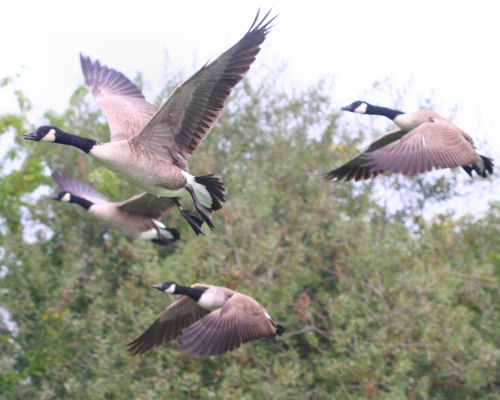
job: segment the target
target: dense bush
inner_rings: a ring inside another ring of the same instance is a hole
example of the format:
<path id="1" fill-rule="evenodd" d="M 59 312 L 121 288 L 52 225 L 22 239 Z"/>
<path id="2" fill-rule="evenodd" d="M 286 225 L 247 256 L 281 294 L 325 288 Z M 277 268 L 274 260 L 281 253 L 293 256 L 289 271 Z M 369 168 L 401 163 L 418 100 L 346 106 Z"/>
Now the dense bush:
<path id="1" fill-rule="evenodd" d="M 336 124 L 336 114 L 329 108 L 329 95 L 321 84 L 299 94 L 282 93 L 270 85 L 242 83 L 230 101 L 224 115 L 190 162 L 191 172 L 201 175 L 212 171 L 222 177 L 228 190 L 226 205 L 212 216 L 218 230 L 203 237 L 196 237 L 175 209 L 163 219 L 166 224 L 181 230 L 182 240 L 170 248 L 161 248 L 149 243 L 129 243 L 120 233 L 106 228 L 77 207 L 30 194 L 39 187 L 52 184 L 46 167 L 59 170 L 88 182 L 118 201 L 137 192 L 86 155 L 69 147 L 21 141 L 20 135 L 32 128 L 25 116 L 30 104 L 21 96 L 19 115 L 0 115 L 0 129 L 5 134 L 16 131 L 16 145 L 6 158 L 17 167 L 0 175 L 1 262 L 0 305 L 14 324 L 0 324 L 0 384 L 3 398 L 80 399 L 220 398 L 227 399 L 433 398 L 497 398 L 500 381 L 500 204 L 492 204 L 489 212 L 481 218 L 441 216 L 427 222 L 409 212 L 395 214 L 375 200 L 373 183 L 327 183 L 319 175 L 351 157 L 364 136 L 348 136 Z M 229 286 L 257 298 L 288 331 L 283 337 L 249 343 L 231 353 L 203 360 L 187 358 L 173 343 L 134 358 L 126 350 L 126 343 L 141 333 L 170 300 L 149 286 L 168 278 L 186 284 L 201 282 Z M 84 88 L 78 88 L 63 115 L 48 111 L 46 120 L 76 134 L 107 139 L 107 127 Z M 400 187 L 401 177 L 377 177 L 388 188 L 398 186 L 405 196 L 422 202 L 451 196 L 447 178 L 430 181 L 403 178 L 410 186 L 422 188 L 419 194 Z M 442 174 L 453 179 L 451 171 Z"/>

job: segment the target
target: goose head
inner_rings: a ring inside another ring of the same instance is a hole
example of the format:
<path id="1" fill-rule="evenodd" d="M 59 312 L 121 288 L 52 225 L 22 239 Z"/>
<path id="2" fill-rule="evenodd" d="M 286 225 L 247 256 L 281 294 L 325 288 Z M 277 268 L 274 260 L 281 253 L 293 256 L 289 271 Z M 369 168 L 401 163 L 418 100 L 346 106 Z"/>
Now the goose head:
<path id="1" fill-rule="evenodd" d="M 41 126 L 35 130 L 37 131 L 22 135 L 24 139 L 29 140 L 48 142 L 55 142 L 58 135 L 59 135 L 63 132 L 60 129 L 54 126 Z"/>
<path id="2" fill-rule="evenodd" d="M 341 110 L 347 111 L 364 114 L 366 113 L 367 109 L 370 105 L 370 104 L 364 101 L 359 100 L 354 102 L 347 106 L 341 108 Z"/>
<path id="3" fill-rule="evenodd" d="M 163 292 L 167 293 L 171 293 L 171 294 L 175 293 L 177 284 L 176 282 L 168 280 L 167 280 L 163 282 L 152 286 L 154 288 Z"/>
<path id="4" fill-rule="evenodd" d="M 71 202 L 71 193 L 67 191 L 61 191 L 56 195 L 51 198 L 54 200 L 65 202 Z"/>

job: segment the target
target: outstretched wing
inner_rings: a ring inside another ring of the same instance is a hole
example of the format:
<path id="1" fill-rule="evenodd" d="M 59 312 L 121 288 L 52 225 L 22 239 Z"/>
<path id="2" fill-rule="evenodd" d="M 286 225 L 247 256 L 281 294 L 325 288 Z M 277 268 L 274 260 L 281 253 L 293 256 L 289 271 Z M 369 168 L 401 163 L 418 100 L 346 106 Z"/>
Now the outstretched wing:
<path id="1" fill-rule="evenodd" d="M 429 171 L 435 168 L 450 168 L 473 164 L 479 161 L 480 157 L 475 150 L 471 138 L 450 122 L 445 120 L 437 120 L 433 122 L 427 122 L 410 131 L 398 140 L 365 154 L 366 161 L 362 166 L 369 167 L 373 171 L 390 171 L 407 175 L 412 175 Z"/>
<path id="2" fill-rule="evenodd" d="M 61 172 L 57 171 L 52 171 L 52 177 L 59 187 L 60 191 L 66 191 L 72 194 L 86 199 L 96 204 L 111 202 L 111 200 L 96 190 L 85 184 L 72 178 Z"/>
<path id="3" fill-rule="evenodd" d="M 187 155 L 191 155 L 208 134 L 219 117 L 230 94 L 233 87 L 238 83 L 254 61 L 270 28 L 269 24 L 275 19 L 265 21 L 269 13 L 257 24 L 258 13 L 250 29 L 241 40 L 211 63 L 203 67 L 194 75 L 175 89 L 167 101 L 154 116 L 138 136 L 134 140 L 143 145 L 147 146 L 161 156 L 176 160 L 177 164 L 185 169 Z"/>
<path id="4" fill-rule="evenodd" d="M 98 60 L 93 62 L 89 57 L 80 55 L 81 66 L 85 81 L 92 93 L 97 103 L 107 118 L 110 129 L 111 141 L 115 141 L 132 138 L 138 134 L 150 120 L 156 111 L 155 107 L 147 102 L 138 87 L 123 74 L 105 66 L 101 66 Z"/>
<path id="5" fill-rule="evenodd" d="M 141 354 L 152 348 L 165 344 L 181 335 L 182 329 L 203 317 L 210 312 L 199 307 L 195 301 L 188 296 L 182 295 L 165 309 L 148 329 L 140 336 L 128 344 L 130 350 L 134 355 Z M 211 285 L 199 284 L 194 284 L 192 287 L 202 290 L 208 289 Z"/>
<path id="6" fill-rule="evenodd" d="M 188 350 L 191 355 L 198 355 L 202 357 L 209 355 L 220 354 L 234 349 L 245 343 L 262 337 L 271 336 L 276 333 L 276 329 L 262 306 L 252 298 L 236 292 L 221 308 L 212 312 L 183 330 L 181 340 L 183 350 Z"/>
<path id="7" fill-rule="evenodd" d="M 367 149 L 350 160 L 346 163 L 335 169 L 324 174 L 323 177 L 328 180 L 334 180 L 338 181 L 343 179 L 346 181 L 353 179 L 356 181 L 361 180 L 365 180 L 375 176 L 384 171 L 377 170 L 366 165 L 368 160 L 366 156 L 367 154 L 383 147 L 401 138 L 401 137 L 407 133 L 398 128 L 397 130 L 391 131 L 387 133 L 369 145 L 368 149 Z"/>
<path id="8" fill-rule="evenodd" d="M 165 197 L 161 197 L 147 193 L 142 193 L 120 203 L 118 207 L 120 210 L 142 215 L 157 219 L 164 213 L 174 206 L 174 203 L 171 198 Z"/>

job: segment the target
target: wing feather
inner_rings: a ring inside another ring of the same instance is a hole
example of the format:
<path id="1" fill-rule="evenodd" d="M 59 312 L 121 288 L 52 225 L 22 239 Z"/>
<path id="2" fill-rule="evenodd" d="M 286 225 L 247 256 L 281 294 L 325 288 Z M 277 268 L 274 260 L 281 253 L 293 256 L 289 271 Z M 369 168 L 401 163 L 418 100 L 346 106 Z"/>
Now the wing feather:
<path id="1" fill-rule="evenodd" d="M 147 193 L 142 193 L 120 203 L 118 207 L 120 210 L 142 215 L 152 218 L 158 219 L 164 213 L 174 206 L 174 203 L 171 198 L 161 197 Z"/>
<path id="2" fill-rule="evenodd" d="M 450 168 L 477 163 L 481 158 L 476 152 L 470 138 L 449 121 L 439 119 L 433 122 L 427 122 L 410 131 L 399 139 L 373 151 L 365 152 L 364 156 L 367 161 L 362 166 L 370 167 L 372 171 L 379 170 L 396 172 L 411 175 L 429 171 L 434 168 Z"/>
<path id="3" fill-rule="evenodd" d="M 115 141 L 129 139 L 137 135 L 148 122 L 156 112 L 156 108 L 147 102 L 138 87 L 123 74 L 113 69 L 101 65 L 97 60 L 93 61 L 88 57 L 80 55 L 81 66 L 86 83 L 93 95 L 97 103 L 107 118 L 110 129 L 111 141 Z"/>
<path id="4" fill-rule="evenodd" d="M 167 101 L 148 123 L 134 141 L 150 148 L 161 156 L 169 159 L 184 160 L 181 166 L 185 168 L 187 156 L 192 154 L 208 134 L 219 117 L 230 94 L 233 87 L 242 79 L 245 72 L 249 69 L 260 49 L 260 45 L 264 40 L 270 28 L 270 24 L 274 18 L 266 22 L 269 13 L 257 24 L 258 14 L 250 29 L 241 40 L 211 63 L 202 67 L 199 71 L 175 89 Z"/>
<path id="5" fill-rule="evenodd" d="M 210 312 L 198 306 L 197 303 L 188 296 L 181 296 L 164 310 L 148 329 L 137 338 L 128 344 L 129 349 L 134 355 L 141 354 L 154 347 L 167 343 L 181 335 L 182 329 L 203 317 Z"/>
<path id="6" fill-rule="evenodd" d="M 369 166 L 364 165 L 368 162 L 365 155 L 369 152 L 380 148 L 401 138 L 406 133 L 400 129 L 388 132 L 373 142 L 366 150 L 360 153 L 344 164 L 337 168 L 324 174 L 324 179 L 337 181 L 342 180 L 348 181 L 354 178 L 356 181 L 361 179 L 365 180 L 378 175 L 381 171 L 376 171 Z"/>
<path id="7" fill-rule="evenodd" d="M 69 192 L 75 195 L 86 199 L 96 204 L 100 204 L 104 203 L 111 202 L 111 200 L 96 190 L 89 186 L 83 183 L 72 178 L 61 172 L 57 171 L 53 171 L 52 176 L 53 179 L 57 184 L 60 190 Z"/>
<path id="8" fill-rule="evenodd" d="M 276 330 L 271 321 L 268 317 L 264 308 L 252 298 L 240 293 L 235 293 L 221 308 L 214 311 L 199 320 L 183 330 L 181 340 L 182 345 L 181 350 L 187 350 L 192 355 L 198 355 L 202 357 L 209 355 L 220 354 L 238 347 L 243 343 L 263 337 L 275 335 Z"/>

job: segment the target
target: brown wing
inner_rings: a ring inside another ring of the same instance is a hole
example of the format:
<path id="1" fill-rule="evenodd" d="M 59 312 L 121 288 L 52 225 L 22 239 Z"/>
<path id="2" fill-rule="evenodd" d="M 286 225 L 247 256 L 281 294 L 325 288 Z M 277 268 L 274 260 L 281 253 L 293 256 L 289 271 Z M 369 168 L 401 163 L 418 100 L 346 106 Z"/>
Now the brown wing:
<path id="1" fill-rule="evenodd" d="M 450 122 L 445 120 L 437 120 L 433 122 L 427 122 L 410 131 L 398 140 L 370 152 L 366 152 L 365 157 L 367 161 L 363 166 L 370 167 L 372 171 L 390 171 L 407 175 L 412 175 L 429 171 L 435 168 L 450 168 L 469 165 L 479 161 L 480 157 L 475 150 L 470 137 L 464 135 L 462 131 Z"/>
<path id="2" fill-rule="evenodd" d="M 170 160 L 174 159 L 179 166 L 186 168 L 186 156 L 193 153 L 198 146 L 208 134 L 219 117 L 230 94 L 233 87 L 238 83 L 254 61 L 269 30 L 269 25 L 274 18 L 266 22 L 269 11 L 264 18 L 256 24 L 258 15 L 247 34 L 241 40 L 211 63 L 203 67 L 194 75 L 175 89 L 167 101 L 155 115 L 143 130 L 134 140 L 141 144 L 154 150 L 157 154 Z"/>
<path id="3" fill-rule="evenodd" d="M 181 335 L 182 329 L 203 317 L 210 312 L 199 307 L 195 301 L 188 296 L 183 295 L 176 300 L 166 308 L 148 329 L 140 336 L 128 344 L 129 350 L 135 355 L 142 354 L 152 348 L 165 344 Z M 204 290 L 202 286 L 197 288 Z"/>
<path id="4" fill-rule="evenodd" d="M 174 206 L 174 203 L 171 198 L 165 197 L 161 197 L 147 193 L 142 193 L 120 203 L 118 207 L 120 210 L 142 215 L 152 218 L 158 219 L 164 213 Z"/>
<path id="5" fill-rule="evenodd" d="M 111 200 L 96 190 L 85 184 L 72 178 L 61 172 L 55 171 L 52 173 L 52 177 L 59 187 L 60 191 L 66 191 L 75 195 L 86 199 L 90 201 L 95 204 L 100 204 L 104 203 L 111 202 Z"/>
<path id="6" fill-rule="evenodd" d="M 353 179 L 356 181 L 361 180 L 365 180 L 376 176 L 383 171 L 378 171 L 371 167 L 365 165 L 368 160 L 365 155 L 369 152 L 374 151 L 388 144 L 400 139 L 406 133 L 400 129 L 395 130 L 387 133 L 369 145 L 368 149 L 367 149 L 336 169 L 328 172 L 323 175 L 324 179 L 338 181 L 343 179 L 346 181 Z"/>
<path id="7" fill-rule="evenodd" d="M 108 121 L 111 137 L 111 141 L 116 141 L 125 139 L 129 139 L 137 135 L 152 117 L 156 111 L 155 107 L 147 102 L 138 87 L 125 76 L 121 73 L 105 66 L 101 66 L 98 60 L 93 62 L 90 58 L 80 55 L 82 71 L 87 85 L 91 91 L 97 103 L 104 113 Z"/>
<path id="8" fill-rule="evenodd" d="M 276 328 L 268 317 L 264 308 L 252 298 L 236 292 L 221 308 L 212 312 L 183 330 L 181 340 L 183 350 L 189 350 L 189 355 L 198 355 L 202 357 L 209 355 L 220 354 L 232 350 L 249 341 L 276 334 Z"/>

